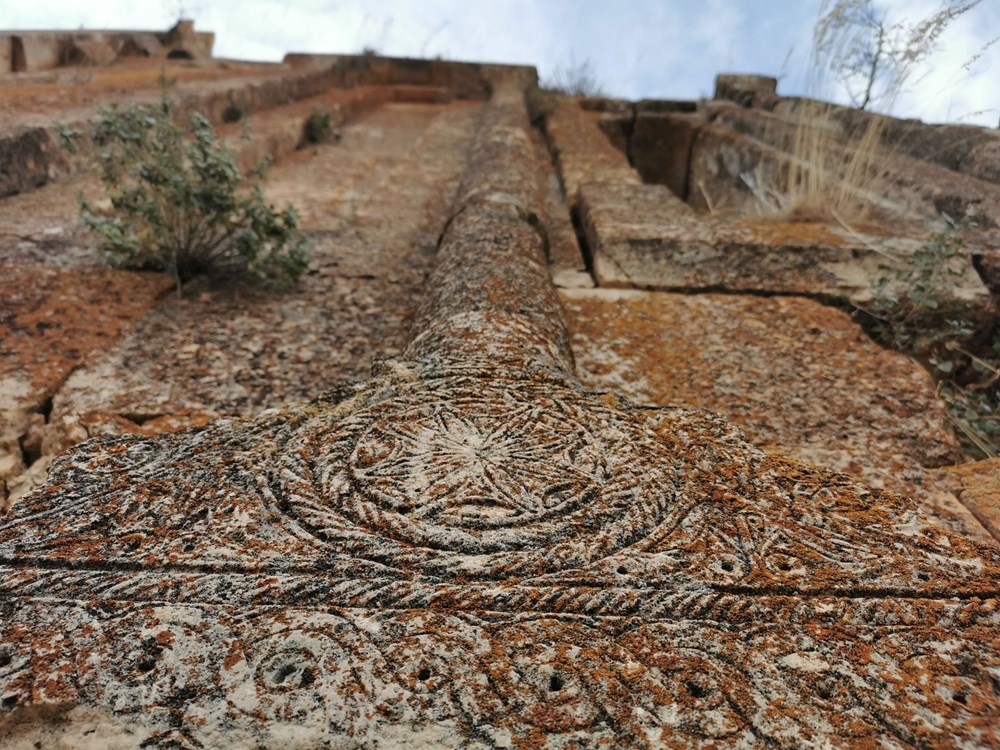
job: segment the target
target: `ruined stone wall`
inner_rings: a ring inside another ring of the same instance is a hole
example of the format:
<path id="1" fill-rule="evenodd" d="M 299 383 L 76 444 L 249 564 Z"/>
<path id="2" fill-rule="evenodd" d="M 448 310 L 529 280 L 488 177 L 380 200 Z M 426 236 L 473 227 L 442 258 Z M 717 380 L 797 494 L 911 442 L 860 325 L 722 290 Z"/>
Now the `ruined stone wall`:
<path id="1" fill-rule="evenodd" d="M 282 293 L 195 280 L 179 298 L 163 276 L 103 268 L 76 216 L 76 194 L 100 200 L 94 179 L 69 169 L 0 199 L 0 408 L 7 508 L 0 516 L 0 744 L 217 747 L 794 747 L 807 746 L 990 747 L 1000 743 L 997 462 L 965 463 L 927 372 L 901 354 L 878 347 L 835 302 L 861 299 L 888 250 L 900 259 L 923 238 L 914 228 L 859 233 L 824 224 L 705 212 L 690 199 L 697 164 L 712 163 L 709 132 L 727 140 L 713 155 L 722 166 L 764 142 L 753 135 L 766 87 L 741 104 L 539 99 L 533 69 L 358 57 L 290 56 L 283 65 L 250 69 L 174 68 L 189 108 L 239 107 L 251 116 L 251 141 L 224 130 L 246 164 L 268 149 L 279 157 L 265 185 L 269 201 L 294 204 L 313 247 L 309 270 L 299 285 Z M 954 300 L 979 321 L 993 316 L 991 296 L 968 257 L 956 262 Z M 303 120 L 316 105 L 337 114 L 340 141 L 296 149 Z M 28 97 L 21 124 L 39 125 L 46 113 Z M 150 96 L 149 78 L 137 77 L 129 98 Z M 739 189 L 723 169 L 716 183 Z"/>
<path id="2" fill-rule="evenodd" d="M 8 73 L 36 73 L 66 67 L 107 65 L 116 60 L 130 57 L 205 60 L 211 59 L 215 35 L 210 32 L 195 32 L 193 21 L 183 20 L 166 32 L 146 31 L 82 31 L 66 32 L 42 31 L 0 32 L 0 75 Z"/>

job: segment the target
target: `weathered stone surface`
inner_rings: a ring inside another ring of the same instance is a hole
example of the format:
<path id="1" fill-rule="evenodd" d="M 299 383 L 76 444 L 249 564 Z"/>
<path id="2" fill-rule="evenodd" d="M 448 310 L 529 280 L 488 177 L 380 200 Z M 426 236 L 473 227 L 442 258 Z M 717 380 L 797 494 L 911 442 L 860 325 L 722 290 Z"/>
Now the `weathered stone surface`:
<path id="1" fill-rule="evenodd" d="M 953 123 L 943 124 L 928 124 L 917 120 L 892 118 L 865 111 L 833 104 L 821 103 L 829 111 L 832 119 L 846 132 L 861 132 L 873 121 L 877 123 L 887 149 L 894 153 L 904 153 L 916 159 L 934 163 L 953 171 L 964 173 L 986 181 L 1000 184 L 1000 134 L 993 128 Z M 817 102 L 796 97 L 784 97 L 774 108 L 774 113 L 789 119 L 795 117 L 802 106 L 814 106 Z"/>
<path id="2" fill-rule="evenodd" d="M 61 147 L 61 130 L 87 131 L 97 106 L 123 101 L 154 102 L 161 96 L 160 79 L 165 74 L 176 82 L 169 93 L 179 119 L 196 110 L 217 124 L 327 94 L 323 99 L 293 108 L 285 122 L 286 130 L 295 116 L 317 104 L 330 108 L 332 116 L 349 119 L 378 101 L 447 101 L 457 93 L 447 85 L 460 76 L 449 67 L 435 75 L 413 80 L 398 71 L 402 61 L 380 58 L 378 69 L 357 65 L 364 59 L 347 56 L 329 58 L 322 64 L 256 64 L 227 61 L 204 61 L 195 66 L 172 61 L 133 59 L 106 68 L 76 69 L 44 79 L 0 78 L 0 197 L 32 189 L 75 173 L 81 160 L 70 158 Z M 264 142 L 280 153 L 298 143 L 298 133 L 272 132 L 252 135 L 250 147 L 240 143 L 245 163 L 264 152 Z M 479 83 L 478 96 L 483 97 L 481 67 L 448 63 Z M 477 94 L 466 81 L 462 91 L 471 96 Z M 90 145 L 84 138 L 77 143 L 84 152 Z M 339 92 L 330 94 L 331 87 L 342 87 Z"/>
<path id="3" fill-rule="evenodd" d="M 116 60 L 117 54 L 113 41 L 106 38 L 81 38 L 77 37 L 70 40 L 63 48 L 62 56 L 64 64 L 75 66 L 93 66 L 106 65 Z"/>
<path id="4" fill-rule="evenodd" d="M 635 119 L 632 136 L 629 141 L 629 156 L 645 182 L 665 185 L 681 200 L 687 200 L 691 150 L 698 130 L 704 123 L 704 118 L 697 114 L 640 112 Z"/>
<path id="5" fill-rule="evenodd" d="M 425 731 L 463 745 L 535 737 L 527 746 L 573 740 L 586 746 L 705 742 L 853 741 L 890 732 L 901 742 L 995 743 L 997 701 L 989 674 L 997 659 L 995 596 L 998 556 L 941 534 L 898 499 L 753 451 L 723 422 L 695 412 L 636 410 L 614 400 L 584 395 L 570 384 L 509 382 L 468 374 L 441 378 L 403 369 L 336 404 L 317 402 L 308 411 L 144 442 L 123 438 L 96 443 L 62 461 L 49 489 L 24 504 L 0 531 L 5 593 L 18 598 L 3 623 L 5 704 L 88 704 L 157 739 L 212 745 L 264 740 L 283 730 L 303 748 L 327 740 L 358 746 Z M 913 727 L 912 720 L 926 711 L 935 721 Z"/>
<path id="6" fill-rule="evenodd" d="M 159 278 L 155 295 L 135 275 L 93 268 L 79 274 L 68 269 L 100 265 L 94 239 L 79 222 L 76 195 L 83 191 L 93 203 L 105 200 L 96 179 L 79 177 L 0 202 L 0 258 L 11 261 L 2 308 L 14 329 L 7 335 L 0 473 L 6 505 L 44 479 L 49 457 L 81 440 L 107 432 L 146 434 L 200 425 L 218 415 L 255 413 L 263 408 L 318 394 L 329 377 L 358 379 L 369 374 L 372 354 L 388 355 L 402 344 L 402 321 L 415 303 L 404 303 L 406 293 L 413 297 L 428 267 L 424 253 L 397 250 L 409 240 L 432 246 L 444 220 L 448 180 L 454 183 L 463 163 L 461 144 L 469 139 L 475 120 L 475 107 L 461 103 L 443 118 L 435 107 L 395 104 L 359 136 L 352 131 L 345 148 L 316 149 L 273 170 L 269 194 L 280 203 L 293 200 L 303 210 L 306 227 L 321 232 L 313 237 L 316 270 L 297 298 L 232 291 L 198 293 L 197 283 L 185 301 L 171 300 L 116 346 L 116 338 L 171 285 L 166 277 Z M 382 102 L 424 97 L 415 87 L 361 87 L 329 93 L 252 116 L 252 138 L 233 137 L 232 144 L 246 167 L 268 151 L 279 156 L 292 152 L 301 140 L 302 123 L 314 106 L 323 106 L 340 121 L 353 119 Z M 390 172 L 421 172 L 421 163 L 435 163 L 435 175 L 425 186 L 384 191 L 385 172 L 371 167 L 376 159 L 398 157 Z M 364 202 L 380 189 L 378 218 L 392 215 L 395 233 L 363 227 Z M 40 446 L 40 453 L 23 451 L 19 442 L 29 438 L 27 418 L 45 408 L 46 424 L 30 433 Z M 384 273 L 371 274 L 372 252 L 385 253 Z M 24 315 L 40 319 L 36 326 L 22 325 Z M 351 223 L 356 235 L 338 239 Z M 423 150 L 413 158 L 405 158 L 410 147 Z M 332 171 L 340 176 L 333 184 L 324 177 Z M 399 132 L 386 139 L 385 125 Z M 425 135 L 422 128 L 440 119 Z M 330 275 L 337 277 L 331 294 Z"/>
<path id="7" fill-rule="evenodd" d="M 48 170 L 47 166 L 50 156 L 56 147 L 46 130 L 42 128 L 26 128 L 0 138 L 0 163 L 5 167 L 0 173 L 0 196 L 11 195 L 43 185 L 48 179 Z"/>
<path id="8" fill-rule="evenodd" d="M 912 226 L 918 232 L 921 226 L 945 227 L 939 216 L 943 212 L 956 221 L 965 217 L 980 225 L 995 226 L 1000 207 L 1000 186 L 973 174 L 962 174 L 928 158 L 915 158 L 919 151 L 910 154 L 905 126 L 894 120 L 864 113 L 859 120 L 840 109 L 813 102 L 807 111 L 783 108 L 776 113 L 730 107 L 716 111 L 710 125 L 700 129 L 692 150 L 691 171 L 692 198 L 701 206 L 719 210 L 773 211 L 779 197 L 788 191 L 789 165 L 798 161 L 825 162 L 823 181 L 832 194 L 842 189 L 881 209 L 899 228 Z M 831 170 L 832 165 L 849 164 L 874 117 L 874 126 L 889 128 L 877 150 L 860 158 L 860 165 L 869 164 L 864 173 L 845 180 Z M 983 149 L 991 145 L 994 138 L 985 130 Z M 918 122 L 914 128 L 927 128 Z"/>
<path id="9" fill-rule="evenodd" d="M 181 19 L 166 33 L 163 40 L 168 50 L 167 56 L 171 58 L 206 60 L 211 58 L 214 44 L 214 33 L 208 32 L 195 32 L 194 21 L 185 19 Z"/>
<path id="10" fill-rule="evenodd" d="M 904 237 L 874 225 L 850 227 L 814 222 L 794 222 L 768 218 L 712 216 L 699 213 L 663 186 L 642 184 L 624 156 L 608 142 L 590 116 L 571 101 L 563 101 L 546 123 L 570 203 L 574 206 L 587 241 L 594 276 L 600 286 L 631 286 L 656 289 L 798 294 L 845 300 L 862 307 L 871 302 L 874 288 L 884 279 L 890 292 L 905 294 L 905 275 L 913 254 L 933 239 L 930 234 L 909 227 Z M 993 319 L 995 304 L 968 256 L 949 258 L 949 284 L 942 290 L 937 312 L 942 320 L 958 316 L 985 330 Z M 692 203 L 706 202 L 714 211 L 726 197 L 709 199 L 698 165 L 698 142 L 714 133 L 727 140 L 730 146 L 702 150 L 710 154 L 716 169 L 733 180 L 745 172 L 741 158 L 747 138 L 712 123 L 698 128 L 687 188 Z M 748 188 L 741 184 L 736 193 L 746 196 Z M 737 154 L 737 164 L 726 163 L 731 154 Z M 772 171 L 777 171 L 777 161 L 771 160 Z M 755 169 L 768 162 L 758 159 Z"/>
<path id="11" fill-rule="evenodd" d="M 626 286 L 670 290 L 723 290 L 807 295 L 847 300 L 861 307 L 871 302 L 878 280 L 887 279 L 887 288 L 901 291 L 909 258 L 930 240 L 854 232 L 814 222 L 793 222 L 765 219 L 718 220 L 698 215 L 663 186 L 589 183 L 582 186 L 579 196 L 581 220 L 593 258 L 594 273 L 600 286 Z M 956 315 L 981 327 L 989 326 L 995 310 L 993 299 L 967 256 L 949 258 L 949 284 L 942 292 L 938 314 L 943 318 Z"/>
<path id="12" fill-rule="evenodd" d="M 543 135 L 533 128 L 532 139 L 535 145 L 535 159 L 539 172 L 538 178 L 542 195 L 541 206 L 544 212 L 540 222 L 545 234 L 545 249 L 550 273 L 557 287 L 576 288 L 593 288 L 594 280 L 587 269 L 586 263 L 570 218 L 568 203 Z"/>
<path id="13" fill-rule="evenodd" d="M 1000 459 L 994 458 L 987 460 L 959 465 L 942 469 L 941 473 L 957 484 L 956 490 L 960 499 L 991 534 L 1000 541 Z"/>
<path id="14" fill-rule="evenodd" d="M 12 53 L 11 62 L 13 72 L 31 72 L 49 70 L 56 67 L 60 64 L 60 54 L 64 38 L 62 34 L 42 32 L 12 35 Z"/>
<path id="15" fill-rule="evenodd" d="M 390 356 L 401 351 L 420 287 L 430 267 L 430 255 L 441 229 L 464 162 L 463 146 L 471 139 L 479 111 L 478 104 L 456 103 L 447 107 L 393 103 L 344 130 L 342 143 L 301 151 L 271 169 L 267 186 L 268 198 L 277 204 L 294 203 L 311 240 L 311 270 L 295 289 L 274 295 L 244 288 L 213 288 L 195 283 L 187 287 L 183 299 L 171 296 L 105 351 L 74 363 L 74 371 L 59 388 L 48 392 L 53 404 L 43 452 L 48 457 L 88 437 L 110 433 L 148 434 L 202 424 L 212 417 L 252 415 L 286 403 L 316 397 L 334 382 L 367 378 L 374 356 Z M 403 179 L 403 175 L 423 175 L 423 179 Z"/>
<path id="16" fill-rule="evenodd" d="M 555 153 L 564 190 L 571 207 L 575 206 L 581 185 L 588 182 L 606 182 L 627 185 L 641 185 L 641 178 L 628 164 L 626 157 L 613 146 L 597 125 L 599 114 L 585 112 L 571 98 L 559 101 L 553 112 L 546 120 L 546 129 Z"/>
<path id="17" fill-rule="evenodd" d="M 18 504 L 0 523 L 0 691 L 4 741 L 28 744 L 51 736 L 60 710 L 76 739 L 96 723 L 106 735 L 149 746 L 534 747 L 781 746 L 866 744 L 984 746 L 998 743 L 1000 553 L 950 535 L 927 522 L 907 500 L 756 450 L 724 419 L 697 410 L 640 408 L 615 395 L 586 392 L 573 375 L 568 335 L 545 266 L 541 198 L 519 86 L 495 83 L 412 335 L 399 360 L 382 363 L 369 383 L 337 389 L 310 403 L 172 435 L 100 438 L 61 456 L 47 485 Z"/>
<path id="18" fill-rule="evenodd" d="M 925 469 L 953 463 L 961 454 L 945 411 L 926 372 L 904 356 L 876 345 L 845 313 L 804 298 L 700 294 L 686 295 L 597 289 L 592 291 L 570 290 L 562 293 L 580 378 L 586 386 L 617 391 L 640 403 L 710 409 L 737 424 L 757 447 L 848 474 L 867 484 L 916 498 L 923 512 L 947 529 L 966 538 L 992 543 L 993 537 L 946 488 L 938 485 Z"/>
<path id="19" fill-rule="evenodd" d="M 769 76 L 746 74 L 720 74 L 716 76 L 715 91 L 715 99 L 726 99 L 731 100 L 743 107 L 759 107 L 765 109 L 769 109 L 775 105 L 778 99 L 776 95 L 777 79 Z"/>
<path id="20" fill-rule="evenodd" d="M 0 265 L 0 419 L 0 507 L 27 488 L 13 481 L 29 467 L 25 463 L 40 458 L 41 448 L 25 443 L 33 415 L 47 419 L 51 410 L 51 396 L 59 386 L 93 351 L 109 345 L 129 323 L 145 313 L 172 285 L 167 276 L 100 269 L 81 270 L 72 272 L 47 267 L 23 265 Z M 41 439 L 36 425 L 35 439 Z"/>
<path id="21" fill-rule="evenodd" d="M 490 90 L 489 80 L 492 74 L 513 70 L 528 78 L 537 78 L 534 67 L 522 66 L 494 65 L 487 63 L 461 62 L 439 59 L 424 59 L 389 57 L 369 54 L 356 55 L 288 53 L 283 61 L 295 67 L 310 67 L 320 69 L 334 68 L 340 72 L 342 85 L 348 87 L 365 84 L 374 85 L 410 85 L 448 88 L 460 98 L 481 99 L 488 98 Z"/>

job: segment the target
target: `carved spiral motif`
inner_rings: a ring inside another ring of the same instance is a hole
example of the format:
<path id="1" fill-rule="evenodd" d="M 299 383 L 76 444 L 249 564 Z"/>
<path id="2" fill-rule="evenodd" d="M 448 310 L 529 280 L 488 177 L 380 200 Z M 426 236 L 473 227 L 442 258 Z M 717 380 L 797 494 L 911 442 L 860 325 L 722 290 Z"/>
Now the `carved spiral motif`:
<path id="1" fill-rule="evenodd" d="M 454 572 L 519 575 L 560 570 L 603 557 L 642 538 L 660 523 L 672 504 L 675 481 L 663 448 L 635 420 L 592 397 L 550 386 L 542 392 L 470 381 L 448 393 L 422 385 L 396 389 L 388 397 L 349 416 L 333 428 L 329 419 L 318 418 L 306 424 L 292 442 L 296 450 L 286 453 L 281 475 L 282 506 L 313 534 L 366 557 L 397 559 Z"/>

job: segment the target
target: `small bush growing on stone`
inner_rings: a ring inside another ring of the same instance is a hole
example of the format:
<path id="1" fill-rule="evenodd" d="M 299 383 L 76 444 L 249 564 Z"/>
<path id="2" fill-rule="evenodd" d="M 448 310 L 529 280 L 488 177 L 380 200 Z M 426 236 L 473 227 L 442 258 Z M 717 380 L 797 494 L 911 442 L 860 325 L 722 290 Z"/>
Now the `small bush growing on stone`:
<path id="1" fill-rule="evenodd" d="M 303 129 L 302 146 L 319 144 L 339 140 L 339 132 L 333 125 L 333 116 L 330 110 L 318 106 L 313 108 L 310 114 L 305 121 Z"/>
<path id="2" fill-rule="evenodd" d="M 946 231 L 935 235 L 930 242 L 917 250 L 909 259 L 905 268 L 890 271 L 886 266 L 887 274 L 878 279 L 872 288 L 872 303 L 865 309 L 875 320 L 875 332 L 878 339 L 894 348 L 926 356 L 930 362 L 940 356 L 946 345 L 952 342 L 968 340 L 975 331 L 957 314 L 953 315 L 941 309 L 948 290 L 962 273 L 961 265 L 967 262 L 964 248 L 967 226 L 957 225 Z"/>
<path id="3" fill-rule="evenodd" d="M 174 122 L 169 102 L 165 98 L 156 104 L 103 108 L 92 126 L 93 160 L 110 199 L 112 210 L 106 216 L 81 199 L 81 214 L 86 225 L 100 237 L 100 250 L 113 265 L 130 269 L 167 271 L 174 276 L 179 292 L 183 281 L 197 274 L 226 276 L 245 275 L 259 281 L 278 284 L 296 280 L 304 271 L 309 260 L 304 236 L 298 230 L 297 216 L 290 206 L 280 211 L 266 202 L 260 184 L 266 162 L 245 175 L 203 114 L 192 114 L 187 130 Z"/>
<path id="4" fill-rule="evenodd" d="M 230 102 L 222 113 L 222 121 L 225 123 L 233 123 L 242 121 L 246 116 L 246 110 L 241 106 L 232 102 Z"/>
<path id="5" fill-rule="evenodd" d="M 604 96 L 604 91 L 589 59 L 578 62 L 571 54 L 569 62 L 565 64 L 556 66 L 552 71 L 551 75 L 542 82 L 543 88 L 556 91 L 573 96 L 588 96 L 597 97 Z"/>
<path id="6" fill-rule="evenodd" d="M 965 238 L 970 226 L 963 221 L 937 236 L 915 253 L 906 269 L 889 272 L 874 285 L 872 303 L 861 311 L 876 338 L 887 345 L 907 353 L 926 367 L 936 384 L 938 393 L 948 408 L 949 415 L 968 453 L 982 458 L 1000 455 L 1000 329 L 994 330 L 992 339 L 984 342 L 975 337 L 975 329 L 956 311 L 953 315 L 943 308 L 946 290 L 960 273 L 955 263 L 965 262 Z"/>

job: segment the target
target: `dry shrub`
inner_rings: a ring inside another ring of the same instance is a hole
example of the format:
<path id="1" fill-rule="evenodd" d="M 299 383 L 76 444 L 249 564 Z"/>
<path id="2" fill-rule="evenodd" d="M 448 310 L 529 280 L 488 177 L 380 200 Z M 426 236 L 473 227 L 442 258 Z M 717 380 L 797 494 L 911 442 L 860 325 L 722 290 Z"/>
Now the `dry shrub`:
<path id="1" fill-rule="evenodd" d="M 803 102 L 798 109 L 798 117 L 784 170 L 784 191 L 779 212 L 783 218 L 791 220 L 853 222 L 869 219 L 874 205 L 873 197 L 884 193 L 888 183 L 885 165 L 887 154 L 882 143 L 884 120 L 876 116 L 863 118 L 863 124 L 846 133 L 835 115 L 835 107 L 821 102 Z"/>

